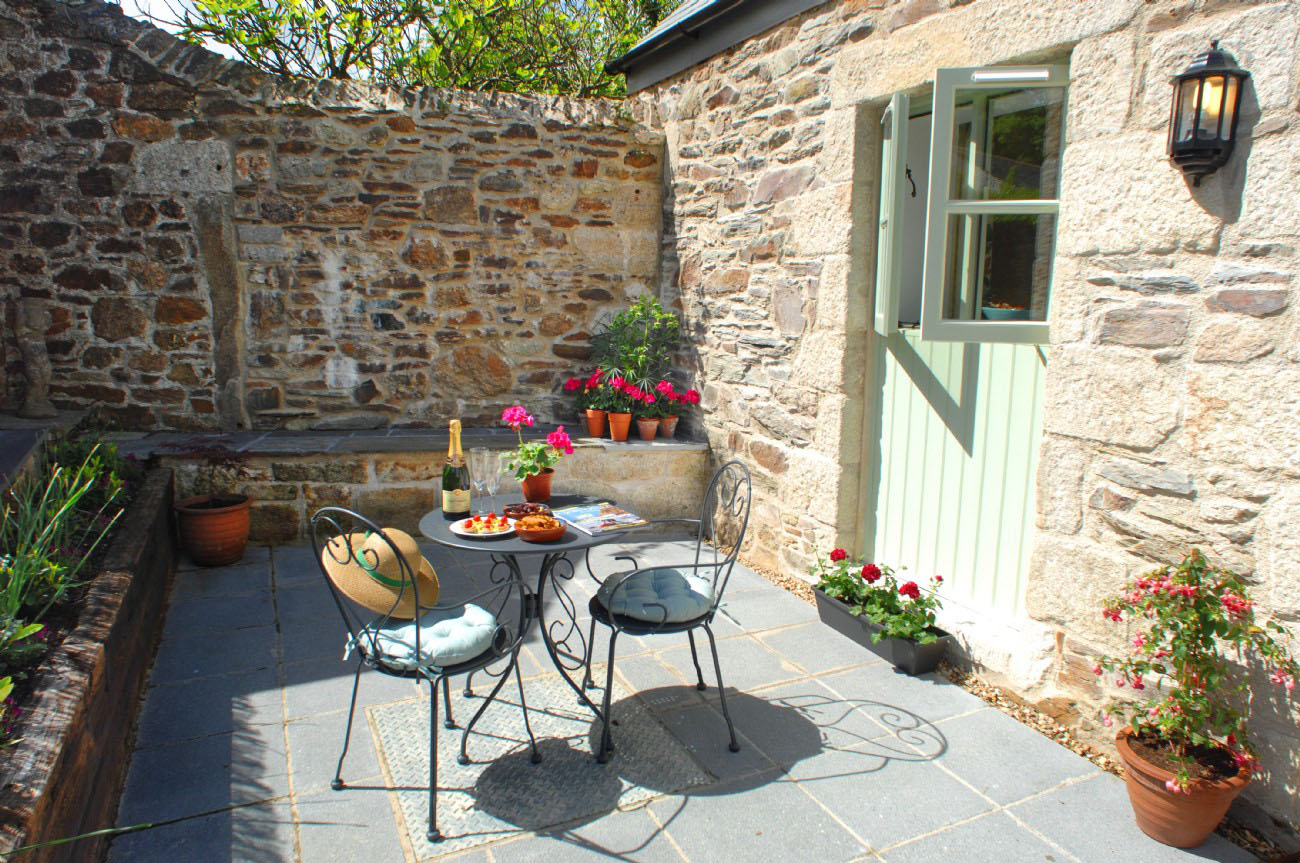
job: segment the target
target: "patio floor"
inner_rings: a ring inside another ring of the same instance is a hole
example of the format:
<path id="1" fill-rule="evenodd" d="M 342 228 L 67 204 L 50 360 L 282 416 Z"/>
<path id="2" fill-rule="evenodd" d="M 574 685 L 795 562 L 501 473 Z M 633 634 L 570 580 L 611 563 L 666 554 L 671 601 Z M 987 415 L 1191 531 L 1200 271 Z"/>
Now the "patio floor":
<path id="1" fill-rule="evenodd" d="M 715 628 L 729 702 L 743 749 L 730 754 L 706 656 L 707 691 L 698 693 L 685 637 L 621 638 L 616 666 L 616 753 L 606 767 L 590 758 L 594 722 L 554 674 L 535 632 L 520 665 L 545 760 L 535 766 L 526 757 L 515 687 L 509 683 L 470 741 L 471 766 L 440 755 L 442 827 L 453 838 L 436 846 L 423 841 L 425 794 L 418 786 L 427 757 L 428 687 L 366 671 L 341 793 L 327 787 L 339 752 L 354 664 L 342 661 L 343 628 L 307 547 L 250 548 L 241 565 L 214 570 L 185 569 L 177 574 L 164 634 L 140 717 L 137 744 L 119 813 L 118 825 L 157 824 L 114 840 L 111 861 L 211 861 L 594 860 L 698 861 L 757 857 L 827 861 L 1097 861 L 1254 860 L 1218 835 L 1194 851 L 1179 851 L 1150 841 L 1135 828 L 1122 782 L 936 675 L 908 678 L 819 623 L 814 608 L 743 567 L 734 575 Z M 483 580 L 471 559 L 428 548 L 448 602 Z M 571 584 L 582 611 L 592 584 L 582 573 Z M 665 542 L 639 552 L 668 559 L 686 553 Z M 481 702 L 456 696 L 452 712 L 460 722 Z M 441 753 L 454 751 L 460 733 L 444 732 Z M 598 630 L 599 657 L 608 642 Z"/>

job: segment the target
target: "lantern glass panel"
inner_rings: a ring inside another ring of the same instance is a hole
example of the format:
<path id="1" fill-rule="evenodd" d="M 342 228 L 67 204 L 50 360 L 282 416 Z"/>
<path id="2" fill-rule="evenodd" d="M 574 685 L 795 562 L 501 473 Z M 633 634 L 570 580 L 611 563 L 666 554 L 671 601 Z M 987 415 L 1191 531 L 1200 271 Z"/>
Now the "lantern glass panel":
<path id="1" fill-rule="evenodd" d="M 1195 114 L 1197 107 L 1197 99 L 1199 92 L 1199 81 L 1195 79 L 1182 81 L 1179 90 L 1176 123 L 1174 137 L 1175 143 L 1190 140 L 1194 134 L 1195 126 Z"/>
<path id="2" fill-rule="evenodd" d="M 1239 97 L 1238 91 L 1240 84 L 1240 79 L 1234 76 L 1228 76 L 1226 80 L 1226 96 L 1225 96 L 1220 137 L 1226 140 L 1232 138 L 1236 111 Z"/>
<path id="3" fill-rule="evenodd" d="M 1206 78 L 1202 82 L 1200 98 L 1201 105 L 1197 126 L 1197 137 L 1210 139 L 1221 138 L 1220 122 L 1223 112 L 1225 89 L 1225 76 L 1215 76 Z"/>

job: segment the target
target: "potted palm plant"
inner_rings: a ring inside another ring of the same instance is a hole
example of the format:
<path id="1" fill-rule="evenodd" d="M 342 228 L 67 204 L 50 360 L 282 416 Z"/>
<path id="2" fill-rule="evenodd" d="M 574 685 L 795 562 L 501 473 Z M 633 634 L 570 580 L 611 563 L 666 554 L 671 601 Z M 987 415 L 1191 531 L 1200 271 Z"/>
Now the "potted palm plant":
<path id="1" fill-rule="evenodd" d="M 1233 799 L 1247 786 L 1258 763 L 1248 737 L 1246 706 L 1250 704 L 1247 668 L 1254 667 L 1285 693 L 1293 692 L 1300 669 L 1283 642 L 1291 636 L 1279 622 L 1257 619 L 1243 579 L 1231 571 L 1212 565 L 1195 549 L 1180 564 L 1155 570 L 1127 583 L 1122 593 L 1104 603 L 1103 616 L 1136 631 L 1124 656 L 1102 656 L 1093 667 L 1094 673 L 1107 676 L 1131 697 L 1114 700 L 1102 717 L 1104 725 L 1113 727 L 1115 715 L 1126 719 L 1115 739 L 1138 827 L 1160 842 L 1182 848 L 1198 846 L 1221 821 Z"/>
<path id="2" fill-rule="evenodd" d="M 889 566 L 850 560 L 846 551 L 836 548 L 826 557 L 816 554 L 811 573 L 817 580 L 814 590 L 819 615 L 823 622 L 887 660 L 910 675 L 924 674 L 935 669 L 952 639 L 949 634 L 935 625 L 935 612 L 942 606 L 935 590 L 944 582 L 941 576 L 933 576 L 928 591 L 913 581 L 899 583 L 893 569 Z"/>
<path id="3" fill-rule="evenodd" d="M 232 491 L 230 487 L 243 473 L 244 454 L 228 447 L 225 441 L 194 439 L 186 442 L 164 445 L 179 457 L 198 461 L 200 465 L 193 490 L 198 493 L 180 500 L 174 504 L 182 544 L 193 561 L 202 566 L 220 566 L 235 563 L 242 558 L 247 544 L 251 523 L 251 499 L 246 495 Z"/>

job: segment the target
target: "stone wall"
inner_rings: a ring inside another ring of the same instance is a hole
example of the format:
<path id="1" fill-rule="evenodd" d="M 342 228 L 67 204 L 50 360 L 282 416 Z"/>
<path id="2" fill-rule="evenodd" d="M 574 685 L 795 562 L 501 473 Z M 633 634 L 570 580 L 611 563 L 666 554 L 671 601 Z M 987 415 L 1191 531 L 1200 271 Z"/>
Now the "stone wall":
<path id="1" fill-rule="evenodd" d="M 54 371 L 53 399 L 60 408 L 100 406 L 107 421 L 128 428 L 360 427 L 443 423 L 450 414 L 482 420 L 521 400 L 548 417 L 558 382 L 588 357 L 590 335 L 604 317 L 653 286 L 657 278 L 662 137 L 632 124 L 615 103 L 427 90 L 386 90 L 348 83 L 275 80 L 177 40 L 97 2 L 73 6 L 49 0 L 7 0 L 0 4 L 0 249 L 0 296 L 7 311 L 2 402 L 18 404 L 23 382 L 13 328 L 17 299 L 46 304 L 53 316 L 45 340 Z"/>
<path id="2" fill-rule="evenodd" d="M 692 342 L 695 384 L 705 394 L 707 436 L 717 452 L 745 458 L 757 476 L 754 559 L 803 571 L 810 549 L 861 543 L 858 527 L 871 515 L 861 495 L 860 451 L 872 408 L 862 397 L 870 352 L 880 111 L 891 93 L 932 83 L 935 68 L 1070 59 L 1071 82 L 1038 487 L 1037 533 L 1027 600 L 1031 617 L 1056 631 L 1056 672 L 1025 685 L 1025 692 L 1102 740 L 1090 656 L 1126 638 L 1105 628 L 1097 604 L 1127 577 L 1199 544 L 1217 560 L 1255 577 L 1261 613 L 1300 622 L 1300 550 L 1294 526 L 1300 522 L 1300 330 L 1294 274 L 1300 226 L 1296 163 L 1297 3 L 1039 0 L 853 0 L 825 4 L 648 90 L 638 109 L 668 137 L 664 291 L 678 295 Z M 1214 38 L 1220 38 L 1252 74 L 1241 122 L 1241 141 L 1230 165 L 1195 189 L 1165 160 L 1170 78 Z M 1293 824 L 1300 822 L 1294 783 L 1300 714 L 1261 697 L 1255 722 L 1270 777 L 1251 788 L 1253 798 Z"/>

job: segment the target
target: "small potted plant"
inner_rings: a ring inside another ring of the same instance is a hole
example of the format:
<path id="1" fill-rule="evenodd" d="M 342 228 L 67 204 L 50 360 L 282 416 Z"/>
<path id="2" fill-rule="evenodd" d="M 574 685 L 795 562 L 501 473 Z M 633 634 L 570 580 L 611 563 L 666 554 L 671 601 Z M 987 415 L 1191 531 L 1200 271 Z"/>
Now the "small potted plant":
<path id="1" fill-rule="evenodd" d="M 609 388 L 602 383 L 602 371 L 598 368 L 591 375 L 584 379 L 574 377 L 567 380 L 564 385 L 565 392 L 572 394 L 575 399 L 575 406 L 580 416 L 584 416 L 589 436 L 598 438 L 603 436 L 608 409 L 611 400 Z"/>
<path id="2" fill-rule="evenodd" d="M 1211 564 L 1195 549 L 1180 564 L 1152 571 L 1128 583 L 1121 594 L 1106 601 L 1102 615 L 1137 630 L 1126 655 L 1101 657 L 1092 669 L 1134 697 L 1113 701 L 1101 718 L 1106 726 L 1114 725 L 1112 714 L 1128 719 L 1118 733 L 1116 742 L 1137 824 L 1146 833 L 1164 844 L 1185 848 L 1199 845 L 1218 825 L 1234 798 L 1245 788 L 1258 765 L 1247 733 L 1248 680 L 1244 663 L 1267 675 L 1284 693 L 1293 691 L 1300 668 L 1282 642 L 1291 636 L 1280 623 L 1257 620 L 1242 577 Z"/>
<path id="3" fill-rule="evenodd" d="M 688 406 L 698 405 L 700 401 L 700 393 L 693 388 L 683 393 L 676 392 L 671 382 L 664 379 L 655 388 L 663 404 L 659 416 L 660 427 L 659 432 L 664 438 L 674 438 L 681 412 Z"/>
<path id="4" fill-rule="evenodd" d="M 893 569 L 888 566 L 849 560 L 846 551 L 836 548 L 825 558 L 817 554 L 811 572 L 817 580 L 814 591 L 820 618 L 837 631 L 864 646 L 910 675 L 923 674 L 934 670 L 952 638 L 949 634 L 935 626 L 935 612 L 942 606 L 935 590 L 944 582 L 941 576 L 933 576 L 928 590 L 923 590 L 914 580 L 899 584 Z"/>
<path id="5" fill-rule="evenodd" d="M 517 433 L 519 446 L 507 456 L 507 465 L 521 482 L 525 501 L 539 503 L 548 501 L 551 496 L 551 484 L 555 466 L 563 455 L 570 455 L 574 452 L 571 440 L 562 425 L 546 436 L 545 441 L 525 442 L 522 437 L 522 427 L 533 427 L 534 419 L 522 406 L 513 406 L 503 411 L 501 420 Z"/>
<path id="6" fill-rule="evenodd" d="M 641 405 L 644 392 L 621 377 L 616 375 L 605 384 L 608 400 L 607 418 L 609 423 L 611 439 L 617 441 L 626 441 L 634 410 Z"/>
<path id="7" fill-rule="evenodd" d="M 189 441 L 164 445 L 179 457 L 200 462 L 193 490 L 199 493 L 177 501 L 174 505 L 182 544 L 193 561 L 202 566 L 222 566 L 237 562 L 242 558 L 247 544 L 251 523 L 251 501 L 249 496 L 230 490 L 230 486 L 244 474 L 243 463 L 245 455 L 229 447 L 224 439 L 207 440 L 195 438 Z"/>

